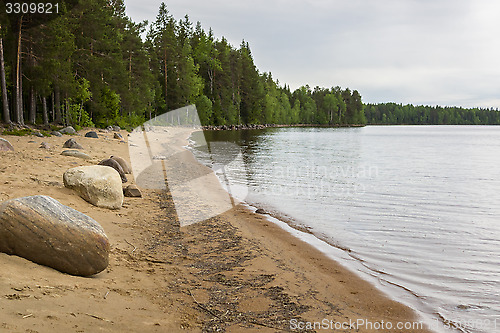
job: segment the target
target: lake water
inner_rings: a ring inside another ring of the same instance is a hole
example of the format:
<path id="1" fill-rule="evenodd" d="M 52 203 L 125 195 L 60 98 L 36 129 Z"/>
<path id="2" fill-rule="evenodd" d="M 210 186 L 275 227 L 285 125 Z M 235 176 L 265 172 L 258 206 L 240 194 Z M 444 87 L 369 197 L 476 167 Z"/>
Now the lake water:
<path id="1" fill-rule="evenodd" d="M 242 151 L 242 163 L 226 168 L 226 176 L 231 182 L 247 186 L 249 191 L 245 201 L 254 206 L 262 207 L 291 224 L 309 232 L 331 245 L 332 251 L 342 249 L 349 260 L 339 259 L 397 299 L 420 311 L 435 331 L 500 332 L 500 126 L 368 126 L 363 128 L 287 128 L 241 131 L 205 132 L 206 142 L 225 141 L 236 143 Z M 234 157 L 234 151 L 219 149 L 212 152 L 217 160 L 229 162 Z M 209 166 L 215 157 L 194 149 L 197 158 Z"/>

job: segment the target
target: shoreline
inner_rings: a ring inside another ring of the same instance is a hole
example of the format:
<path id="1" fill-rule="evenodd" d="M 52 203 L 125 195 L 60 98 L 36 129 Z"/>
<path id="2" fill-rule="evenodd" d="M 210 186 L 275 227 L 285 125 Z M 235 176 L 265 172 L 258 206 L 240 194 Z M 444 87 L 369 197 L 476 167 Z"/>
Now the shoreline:
<path id="1" fill-rule="evenodd" d="M 370 269 L 363 265 L 362 261 L 358 258 L 350 254 L 351 250 L 335 243 L 324 239 L 313 232 L 307 227 L 296 222 L 294 218 L 278 211 L 267 211 L 266 207 L 263 208 L 264 213 L 256 213 L 262 207 L 249 202 L 245 200 L 240 204 L 246 209 L 248 213 L 263 217 L 273 224 L 278 226 L 284 232 L 318 251 L 327 259 L 339 265 L 372 286 L 386 297 L 396 302 L 400 303 L 414 311 L 418 318 L 429 328 L 439 329 L 439 325 L 445 325 L 441 318 L 434 313 L 433 310 L 420 303 L 417 295 L 403 286 L 392 283 L 388 281 L 382 284 L 378 278 L 370 274 Z M 190 144 L 195 143 L 191 140 L 192 134 L 189 137 Z M 196 162 L 200 163 L 195 157 Z M 192 154 L 192 150 L 188 148 Z"/>
<path id="2" fill-rule="evenodd" d="M 100 329 L 111 332 L 142 331 L 146 332 L 185 331 L 254 331 L 274 332 L 278 330 L 305 332 L 291 326 L 326 320 L 335 323 L 363 320 L 373 323 L 398 323 L 417 322 L 418 318 L 413 310 L 387 297 L 373 286 L 317 250 L 266 219 L 240 205 L 201 222 L 181 227 L 170 191 L 142 190 L 144 198 L 126 198 L 122 210 L 112 211 L 92 206 L 62 185 L 62 173 L 69 167 L 97 164 L 100 159 L 115 155 L 129 159 L 127 144 L 112 139 L 112 133 L 106 133 L 99 139 L 70 136 L 45 138 L 1 136 L 14 144 L 16 152 L 2 152 L 0 156 L 4 170 L 0 177 L 0 200 L 29 195 L 45 194 L 92 217 L 102 225 L 111 242 L 110 264 L 106 270 L 91 278 L 74 277 L 30 262 L 21 258 L 0 253 L 0 261 L 6 272 L 0 278 L 0 327 L 12 331 L 52 332 L 57 331 L 93 332 Z M 60 155 L 62 143 L 70 137 L 74 137 L 93 158 L 88 161 Z M 181 161 L 188 167 L 196 169 L 203 168 L 189 151 Z M 41 141 L 46 141 L 53 147 L 50 151 L 37 148 Z M 180 147 L 187 146 L 187 138 L 176 143 Z M 357 327 L 359 332 L 374 332 L 366 327 Z M 426 329 L 412 329 L 404 332 L 430 332 Z M 383 332 L 402 332 L 395 327 Z M 341 331 L 354 331 L 344 327 Z M 121 132 L 127 140 L 126 131 Z"/>
<path id="3" fill-rule="evenodd" d="M 282 232 L 287 234 L 290 238 L 292 243 L 295 241 L 302 242 L 304 247 L 310 247 L 314 251 L 318 252 L 320 256 L 334 264 L 338 269 L 338 265 L 349 273 L 360 279 L 374 288 L 384 296 L 400 304 L 397 300 L 394 299 L 395 293 L 388 293 L 388 289 L 376 284 L 375 279 L 370 280 L 358 273 L 366 273 L 354 267 L 360 266 L 360 262 L 347 254 L 350 250 L 336 246 L 323 240 L 306 228 L 300 226 L 295 224 L 291 221 L 286 221 L 272 213 L 267 212 L 264 214 L 260 214 L 255 211 L 260 207 L 255 206 L 245 201 L 238 205 L 250 215 L 259 220 L 263 219 L 271 223 L 281 231 L 274 229 L 273 232 Z M 346 258 L 342 258 L 332 255 L 331 251 L 324 250 L 328 247 L 329 250 L 333 248 L 337 251 L 340 251 Z M 424 317 L 422 314 L 419 315 L 415 312 L 419 319 L 425 320 L 426 325 L 431 326 L 431 318 Z M 314 242 L 307 241 L 304 237 L 304 235 L 312 237 Z M 347 265 L 346 260 L 354 261 L 354 265 Z M 404 288 L 396 288 L 399 293 L 405 292 Z M 193 155 L 195 162 L 201 164 L 197 159 Z M 323 246 L 323 249 L 317 246 L 320 242 Z M 402 305 L 412 309 L 409 304 Z M 239 225 L 238 228 L 244 228 L 244 225 Z M 342 264 L 340 260 L 344 261 Z"/>
<path id="4" fill-rule="evenodd" d="M 238 125 L 225 125 L 211 126 L 213 125 L 202 126 L 203 131 L 204 130 L 212 131 L 239 130 L 266 129 L 269 128 L 305 128 L 303 127 L 312 128 L 351 128 L 351 127 L 355 128 L 364 127 L 368 124 L 335 124 L 331 125 L 327 124 L 240 124 Z"/>

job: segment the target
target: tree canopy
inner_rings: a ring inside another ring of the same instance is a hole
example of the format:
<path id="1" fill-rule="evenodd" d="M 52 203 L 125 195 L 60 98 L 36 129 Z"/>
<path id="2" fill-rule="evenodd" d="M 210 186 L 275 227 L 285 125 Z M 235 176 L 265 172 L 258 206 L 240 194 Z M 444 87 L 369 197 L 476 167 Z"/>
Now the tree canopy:
<path id="1" fill-rule="evenodd" d="M 292 91 L 288 85 L 281 85 L 270 73 L 261 73 L 255 65 L 250 45 L 244 39 L 239 46 L 233 46 L 224 38 L 215 38 L 211 28 L 207 32 L 199 22 L 193 24 L 187 15 L 179 20 L 171 15 L 165 3 L 161 4 L 154 22 L 134 22 L 126 16 L 124 0 L 58 0 L 58 13 L 49 18 L 31 14 L 7 15 L 5 11 L 0 12 L 0 89 L 2 93 L 2 121 L 7 123 L 48 125 L 50 123 L 105 127 L 109 125 L 132 127 L 163 113 L 188 105 L 196 104 L 202 125 L 273 124 L 304 124 L 329 125 L 414 123 L 423 124 L 446 123 L 461 123 L 474 124 L 499 123 L 498 111 L 479 109 L 472 110 L 405 106 L 393 104 L 364 104 L 359 91 L 335 86 L 330 88 L 302 86 Z"/>
<path id="2" fill-rule="evenodd" d="M 135 126 L 157 115 L 187 105 L 196 104 L 203 125 L 262 124 L 339 124 L 364 123 L 364 109 L 359 92 L 337 87 L 329 89 L 317 87 L 313 89 L 306 85 L 292 92 L 287 86 L 280 86 L 270 73 L 262 73 L 256 68 L 249 43 L 244 41 L 236 48 L 223 37 L 216 40 L 211 29 L 207 32 L 199 22 L 193 24 L 187 15 L 178 21 L 170 14 L 165 3 L 161 4 L 155 21 L 135 23 L 125 15 L 125 4 L 123 0 L 87 0 L 79 4 L 74 0 L 60 0 L 57 14 L 50 19 L 40 19 L 41 15 L 7 15 L 4 10 L 0 16 L 0 72 L 2 79 L 2 122 L 41 124 L 52 123 L 103 127 L 108 125 Z"/>

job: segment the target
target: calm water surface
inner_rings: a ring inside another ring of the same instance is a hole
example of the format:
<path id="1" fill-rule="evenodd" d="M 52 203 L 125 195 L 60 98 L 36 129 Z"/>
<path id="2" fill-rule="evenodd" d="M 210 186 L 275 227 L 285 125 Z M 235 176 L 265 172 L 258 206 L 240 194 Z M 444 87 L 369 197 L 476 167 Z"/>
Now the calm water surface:
<path id="1" fill-rule="evenodd" d="M 408 126 L 368 127 L 362 128 L 292 128 L 257 131 L 205 132 L 206 141 L 231 141 L 241 146 L 244 164 L 225 170 L 232 182 L 248 186 L 249 192 L 246 201 L 252 205 L 266 208 L 297 226 L 301 226 L 334 247 L 343 249 L 349 258 L 357 263 L 356 270 L 383 288 L 402 291 L 399 295 L 400 300 L 436 318 L 433 327 L 436 331 L 447 331 L 446 327 L 454 326 L 465 332 L 500 332 L 500 127 L 478 126 Z M 218 149 L 216 159 L 223 160 L 235 157 L 230 152 Z M 212 158 L 198 150 L 196 156 L 209 166 Z"/>

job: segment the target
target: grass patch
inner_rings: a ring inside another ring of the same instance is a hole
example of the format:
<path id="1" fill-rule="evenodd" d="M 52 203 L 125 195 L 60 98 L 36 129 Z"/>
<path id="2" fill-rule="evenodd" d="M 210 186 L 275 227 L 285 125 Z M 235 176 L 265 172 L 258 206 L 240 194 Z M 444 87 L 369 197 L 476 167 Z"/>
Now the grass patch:
<path id="1" fill-rule="evenodd" d="M 50 131 L 42 130 L 40 130 L 41 135 L 42 134 L 46 137 L 50 137 L 52 136 Z"/>
<path id="2" fill-rule="evenodd" d="M 29 129 L 23 128 L 25 129 L 18 129 L 8 130 L 4 130 L 2 134 L 5 135 L 20 136 L 24 136 L 28 135 L 33 134 L 33 132 L 32 130 L 28 128 Z"/>

